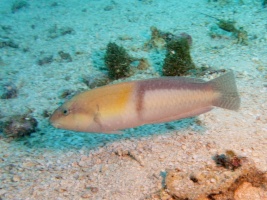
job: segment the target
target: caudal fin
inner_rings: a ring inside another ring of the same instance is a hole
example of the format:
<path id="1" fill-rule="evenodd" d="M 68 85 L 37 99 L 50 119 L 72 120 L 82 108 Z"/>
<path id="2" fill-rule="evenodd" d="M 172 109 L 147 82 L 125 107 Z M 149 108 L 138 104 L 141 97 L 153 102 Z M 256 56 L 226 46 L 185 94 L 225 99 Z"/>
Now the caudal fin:
<path id="1" fill-rule="evenodd" d="M 229 72 L 221 76 L 214 79 L 209 82 L 215 90 L 215 91 L 220 92 L 221 95 L 220 98 L 214 101 L 213 104 L 215 106 L 231 110 L 238 110 L 240 106 L 240 98 L 237 89 L 234 75 L 232 71 Z"/>

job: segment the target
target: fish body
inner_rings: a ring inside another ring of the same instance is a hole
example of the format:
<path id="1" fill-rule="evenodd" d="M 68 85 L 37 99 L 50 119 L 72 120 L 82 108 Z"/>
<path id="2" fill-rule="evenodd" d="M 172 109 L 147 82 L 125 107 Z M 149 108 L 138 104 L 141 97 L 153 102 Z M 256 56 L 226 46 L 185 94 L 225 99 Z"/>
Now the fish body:
<path id="1" fill-rule="evenodd" d="M 200 79 L 181 77 L 166 77 L 127 82 L 106 86 L 83 92 L 75 96 L 57 109 L 50 118 L 51 124 L 57 128 L 77 131 L 82 132 L 109 133 L 114 133 L 120 130 L 128 128 L 136 127 L 141 125 L 166 122 L 194 116 L 204 113 L 215 107 L 220 107 L 232 110 L 237 110 L 240 105 L 240 100 L 234 78 L 233 72 L 229 72 L 221 76 L 210 81 L 206 82 Z"/>

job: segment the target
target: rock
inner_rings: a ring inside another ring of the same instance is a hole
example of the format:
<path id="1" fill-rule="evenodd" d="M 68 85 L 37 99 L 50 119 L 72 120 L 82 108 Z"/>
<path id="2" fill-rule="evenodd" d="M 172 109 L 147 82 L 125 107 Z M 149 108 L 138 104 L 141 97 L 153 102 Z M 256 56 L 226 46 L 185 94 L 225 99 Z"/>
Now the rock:
<path id="1" fill-rule="evenodd" d="M 68 62 L 72 62 L 72 58 L 70 54 L 63 51 L 59 51 L 58 53 L 61 59 L 62 60 Z"/>
<path id="2" fill-rule="evenodd" d="M 3 195 L 8 192 L 7 190 L 3 189 L 0 190 L 0 195 L 1 195 Z M 0 197 L 1 200 L 1 196 Z"/>
<path id="3" fill-rule="evenodd" d="M 53 55 L 48 55 L 50 56 L 46 56 L 42 58 L 41 58 L 37 61 L 38 65 L 43 66 L 41 65 L 49 64 L 53 62 Z"/>
<path id="4" fill-rule="evenodd" d="M 96 187 L 90 187 L 91 192 L 94 193 L 96 193 L 100 190 Z"/>
<path id="5" fill-rule="evenodd" d="M 35 167 L 36 165 L 36 163 L 32 162 L 28 161 L 30 162 L 25 162 L 23 163 L 23 167 L 27 168 L 31 167 Z"/>
<path id="6" fill-rule="evenodd" d="M 183 199 L 198 200 L 207 198 L 216 200 L 227 199 L 249 200 L 250 199 L 256 200 L 258 199 L 263 200 L 267 200 L 267 191 L 263 188 L 267 186 L 267 175 L 263 172 L 257 170 L 253 162 L 243 158 L 242 162 L 242 166 L 234 170 L 226 169 L 222 167 L 214 167 L 210 166 L 209 169 L 201 171 L 195 172 L 184 172 L 177 170 L 172 170 L 168 171 L 165 182 L 166 182 L 166 188 L 170 195 L 178 198 L 179 199 Z"/>
<path id="7" fill-rule="evenodd" d="M 3 126 L 3 130 L 4 134 L 8 137 L 19 138 L 19 137 L 28 136 L 32 133 L 36 131 L 38 123 L 36 119 L 35 118 L 23 115 L 17 115 L 19 116 L 14 116 L 10 117 L 7 121 L 4 122 Z"/>
<path id="8" fill-rule="evenodd" d="M 88 193 L 85 193 L 81 195 L 81 198 L 86 199 L 92 198 L 91 197 L 90 193 L 86 192 Z"/>
<path id="9" fill-rule="evenodd" d="M 20 176 L 16 175 L 14 175 L 12 179 L 13 182 L 19 182 L 21 180 Z"/>
<path id="10" fill-rule="evenodd" d="M 3 83 L 3 88 L 1 90 L 1 99 L 9 99 L 16 98 L 18 93 L 18 90 L 15 84 L 11 82 L 8 83 L 4 84 Z"/>
<path id="11" fill-rule="evenodd" d="M 267 200 L 267 191 L 265 191 L 261 188 L 255 187 L 253 187 L 251 183 L 247 182 L 242 183 L 237 189 L 234 194 L 234 199 L 237 200 Z"/>

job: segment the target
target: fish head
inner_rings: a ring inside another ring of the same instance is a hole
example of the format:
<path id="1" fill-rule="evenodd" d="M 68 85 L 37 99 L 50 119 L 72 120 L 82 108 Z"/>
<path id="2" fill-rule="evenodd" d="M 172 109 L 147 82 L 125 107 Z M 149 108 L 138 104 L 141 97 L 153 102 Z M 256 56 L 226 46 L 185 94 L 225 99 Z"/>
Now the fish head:
<path id="1" fill-rule="evenodd" d="M 56 128 L 57 128 L 76 131 L 82 132 L 86 132 L 90 131 L 91 124 L 94 122 L 94 111 L 88 108 L 88 106 L 87 105 L 87 109 L 85 109 L 83 103 L 75 101 L 70 100 L 70 101 L 63 104 L 63 105 L 56 109 L 52 115 L 49 120 L 52 125 Z"/>

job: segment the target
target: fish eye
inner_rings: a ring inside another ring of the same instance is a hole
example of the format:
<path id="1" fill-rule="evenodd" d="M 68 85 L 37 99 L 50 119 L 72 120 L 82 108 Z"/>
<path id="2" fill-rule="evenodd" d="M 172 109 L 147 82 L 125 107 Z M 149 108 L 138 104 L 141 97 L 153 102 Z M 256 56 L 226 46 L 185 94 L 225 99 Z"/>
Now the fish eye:
<path id="1" fill-rule="evenodd" d="M 65 116 L 69 114 L 69 113 L 68 109 L 63 109 L 62 112 Z"/>

